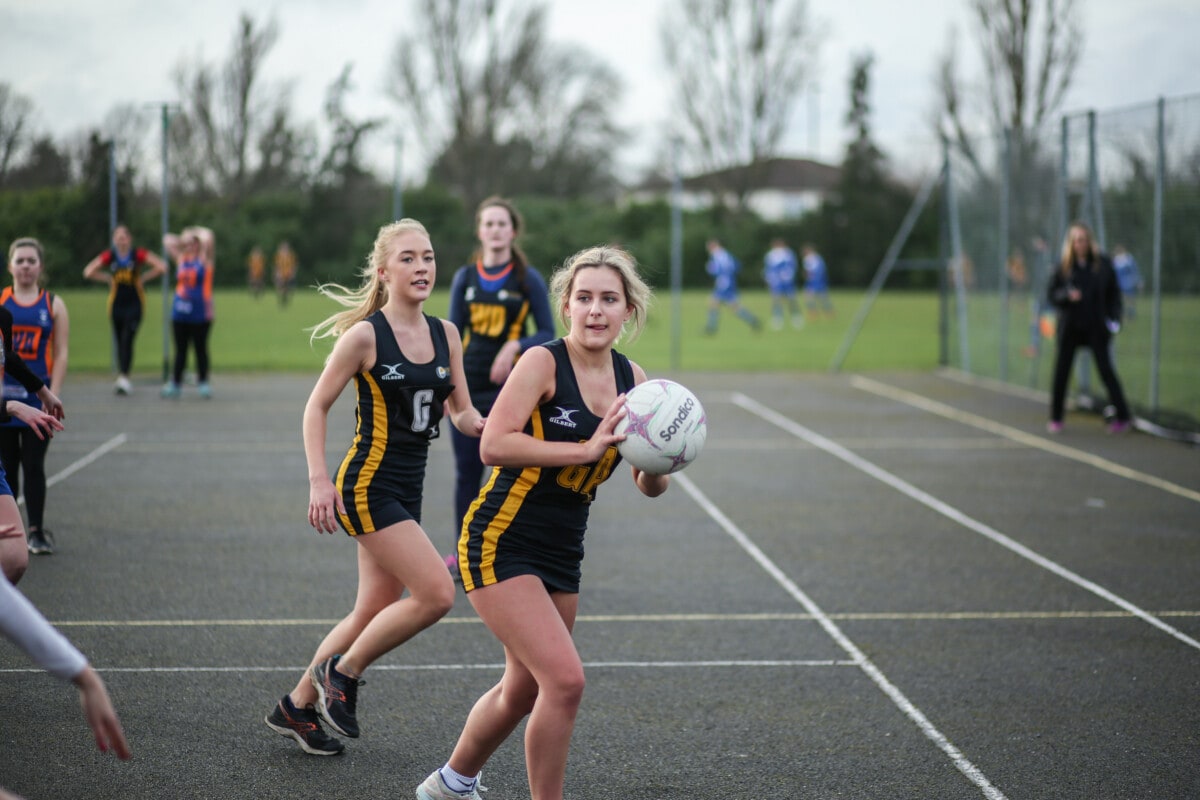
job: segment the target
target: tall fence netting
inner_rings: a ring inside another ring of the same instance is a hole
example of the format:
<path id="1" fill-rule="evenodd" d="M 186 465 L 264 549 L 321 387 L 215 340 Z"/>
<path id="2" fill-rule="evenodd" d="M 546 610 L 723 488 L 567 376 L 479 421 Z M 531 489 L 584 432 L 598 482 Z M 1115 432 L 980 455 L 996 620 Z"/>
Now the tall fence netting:
<path id="1" fill-rule="evenodd" d="M 1054 356 L 1054 316 L 1045 299 L 1047 281 L 1060 260 L 1067 228 L 1075 219 L 1088 223 L 1102 249 L 1111 256 L 1124 252 L 1136 263 L 1138 281 L 1125 299 L 1126 313 L 1113 347 L 1117 371 L 1138 417 L 1174 429 L 1200 431 L 1200 95 L 1108 111 L 1074 114 L 1034 131 L 982 139 L 968 148 L 949 148 L 946 153 L 945 218 L 950 259 L 947 338 L 944 349 L 949 364 L 972 374 L 1045 391 L 1050 388 Z M 1103 408 L 1105 392 L 1085 350 L 1072 379 L 1075 404 Z"/>

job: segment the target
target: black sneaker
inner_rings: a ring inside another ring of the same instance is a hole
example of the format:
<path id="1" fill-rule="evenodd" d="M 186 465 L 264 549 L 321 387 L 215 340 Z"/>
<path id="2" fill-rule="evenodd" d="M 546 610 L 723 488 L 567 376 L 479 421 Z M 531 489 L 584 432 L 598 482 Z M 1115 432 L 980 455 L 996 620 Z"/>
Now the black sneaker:
<path id="1" fill-rule="evenodd" d="M 325 733 L 320 724 L 320 718 L 312 707 L 297 709 L 292 702 L 289 695 L 285 695 L 265 719 L 266 725 L 282 735 L 292 737 L 306 753 L 323 756 L 340 754 L 345 746 L 338 740 Z"/>
<path id="2" fill-rule="evenodd" d="M 341 656 L 334 655 L 323 662 L 313 666 L 310 672 L 310 678 L 319 695 L 317 710 L 321 717 L 337 732 L 347 737 L 356 738 L 360 735 L 356 717 L 357 687 L 363 683 L 362 679 L 349 677 L 337 671 L 336 666 Z"/>
<path id="3" fill-rule="evenodd" d="M 54 549 L 51 532 L 47 530 L 31 530 L 28 535 L 28 549 L 31 554 L 42 555 L 49 555 L 54 553 Z"/>

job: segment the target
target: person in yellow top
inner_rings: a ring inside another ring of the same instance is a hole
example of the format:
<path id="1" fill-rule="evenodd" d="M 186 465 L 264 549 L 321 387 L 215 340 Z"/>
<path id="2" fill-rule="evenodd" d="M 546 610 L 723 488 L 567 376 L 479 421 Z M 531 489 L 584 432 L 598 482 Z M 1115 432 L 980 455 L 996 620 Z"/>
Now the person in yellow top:
<path id="1" fill-rule="evenodd" d="M 285 240 L 278 245 L 274 255 L 274 281 L 280 306 L 286 306 L 296 277 L 297 261 L 296 256 L 289 243 Z"/>
<path id="2" fill-rule="evenodd" d="M 252 249 L 247 259 L 248 275 L 248 284 L 253 298 L 259 299 L 265 285 L 265 270 L 266 266 L 265 255 L 261 247 L 256 245 Z"/>

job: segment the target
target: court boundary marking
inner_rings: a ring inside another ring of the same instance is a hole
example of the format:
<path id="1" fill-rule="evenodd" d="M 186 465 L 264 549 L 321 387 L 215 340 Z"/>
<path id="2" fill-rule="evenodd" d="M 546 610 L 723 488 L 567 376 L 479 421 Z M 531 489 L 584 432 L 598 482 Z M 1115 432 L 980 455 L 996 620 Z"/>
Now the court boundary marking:
<path id="1" fill-rule="evenodd" d="M 1139 619 L 1133 612 L 1121 610 L 1093 610 L 1029 611 L 888 612 L 832 612 L 824 615 L 831 620 L 854 621 L 975 621 L 1044 620 L 1106 620 Z M 302 626 L 331 627 L 342 620 L 338 619 L 275 618 L 271 619 L 58 620 L 51 623 L 56 627 L 95 628 L 117 627 L 138 628 L 165 627 L 191 628 L 198 627 L 295 627 Z M 579 615 L 576 623 L 751 622 L 810 622 L 818 620 L 812 613 L 774 613 Z M 1151 612 L 1157 617 L 1200 618 L 1200 610 L 1162 610 Z M 478 617 L 442 617 L 437 625 L 483 625 Z"/>
<path id="2" fill-rule="evenodd" d="M 77 459 L 54 475 L 47 478 L 46 485 L 47 489 L 66 479 L 76 472 L 91 464 L 107 453 L 125 444 L 128 439 L 127 434 L 121 432 L 82 457 Z M 25 503 L 24 492 L 16 501 L 19 506 Z"/>
<path id="3" fill-rule="evenodd" d="M 798 437 L 806 440 L 858 470 L 895 489 L 902 494 L 1081 588 L 1132 614 L 1147 623 L 1192 648 L 1200 650 L 1200 642 L 1166 623 L 1149 612 L 1090 580 L 1046 557 L 997 530 L 977 520 L 829 439 L 740 393 L 735 393 L 733 400 L 734 404 Z"/>
<path id="4" fill-rule="evenodd" d="M 813 660 L 713 660 L 691 661 L 606 661 L 584 662 L 584 669 L 666 669 L 689 668 L 762 668 L 837 667 L 858 666 L 857 662 L 837 659 L 817 659 Z M 114 667 L 96 668 L 101 674 L 242 673 L 305 673 L 307 666 L 226 666 L 207 667 L 188 666 L 174 667 Z M 370 672 L 504 671 L 504 662 L 493 663 L 412 665 L 408 664 L 371 664 Z M 45 671 L 37 668 L 0 669 L 0 674 L 41 674 Z"/>
<path id="5" fill-rule="evenodd" d="M 949 758 L 956 768 L 990 800 L 1008 800 L 1005 796 L 925 715 L 866 655 L 810 597 L 794 582 L 734 523 L 686 476 L 681 473 L 675 475 L 675 480 L 721 528 L 791 596 L 804 607 L 835 642 L 870 679 L 918 728 L 931 741 Z M 735 392 L 734 399 L 744 396 Z"/>
<path id="6" fill-rule="evenodd" d="M 1200 502 L 1200 492 L 1125 466 L 1104 458 L 986 418 L 925 397 L 921 395 L 862 376 L 852 376 L 850 382 L 853 387 L 977 429 L 986 431 L 1016 442 L 1094 467 L 1115 476 L 1142 483 L 1195 502 Z"/>

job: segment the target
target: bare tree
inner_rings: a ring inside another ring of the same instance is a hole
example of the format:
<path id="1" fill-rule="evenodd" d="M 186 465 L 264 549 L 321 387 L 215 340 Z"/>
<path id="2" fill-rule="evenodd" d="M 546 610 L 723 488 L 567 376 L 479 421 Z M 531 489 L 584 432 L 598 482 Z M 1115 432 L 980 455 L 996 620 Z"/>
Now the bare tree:
<path id="1" fill-rule="evenodd" d="M 1055 166 L 1045 144 L 1059 137 L 1047 135 L 1047 126 L 1060 109 L 1075 74 L 1084 43 L 1076 0 L 968 0 L 975 34 L 975 45 L 982 58 L 983 80 L 973 92 L 961 82 L 953 40 L 939 63 L 937 82 L 938 91 L 937 128 L 964 157 L 980 190 L 979 197 L 996 197 L 1000 181 L 1007 181 L 1010 218 L 1010 244 L 1018 253 L 1036 236 L 1053 236 L 1046 221 L 1054 218 L 1053 197 L 1042 188 L 1054 179 Z M 988 139 L 998 152 L 1004 133 L 1008 132 L 1008 172 L 1006 176 L 993 164 L 986 163 L 980 143 Z"/>
<path id="2" fill-rule="evenodd" d="M 362 148 L 367 137 L 382 126 L 384 122 L 382 118 L 352 119 L 345 107 L 347 98 L 355 88 L 352 79 L 353 64 L 346 64 L 335 81 L 327 88 L 324 106 L 325 118 L 332 128 L 332 140 L 326 153 L 322 158 L 317 172 L 318 180 L 327 183 L 343 183 L 367 174 L 362 164 Z"/>
<path id="3" fill-rule="evenodd" d="M 9 83 L 0 81 L 0 186 L 4 186 L 14 159 L 27 142 L 27 130 L 33 110 L 32 101 L 27 97 L 16 92 Z"/>
<path id="4" fill-rule="evenodd" d="M 546 40 L 546 7 L 541 4 L 517 5 L 505 10 L 503 0 L 422 0 L 413 27 L 396 41 L 387 87 L 402 112 L 406 131 L 412 131 L 434 163 L 430 172 L 472 203 L 494 192 L 514 193 L 533 189 L 555 193 L 589 192 L 611 183 L 612 154 L 623 135 L 614 122 L 621 85 L 613 70 L 582 52 L 556 47 Z"/>
<path id="5" fill-rule="evenodd" d="M 262 85 L 261 74 L 266 57 L 278 40 L 279 28 L 273 19 L 259 26 L 249 14 L 243 14 L 239 19 L 228 60 L 219 68 L 201 61 L 181 62 L 175 69 L 175 79 L 182 101 L 182 112 L 171 124 L 174 167 L 180 180 L 191 190 L 221 193 L 234 205 L 240 204 L 251 186 L 255 170 L 266 164 L 272 173 L 277 171 L 280 153 L 262 152 L 261 147 L 287 144 L 292 138 L 279 133 L 279 128 L 290 116 L 288 90 Z M 255 144 L 260 149 L 255 157 Z"/>
<path id="6" fill-rule="evenodd" d="M 673 134 L 681 141 L 685 160 L 694 168 L 727 177 L 721 191 L 732 194 L 742 206 L 756 167 L 776 156 L 795 104 L 816 67 L 818 27 L 810 21 L 807 0 L 679 0 L 668 8 L 660 23 L 660 39 L 674 85 L 674 106 L 679 120 Z"/>
<path id="7" fill-rule="evenodd" d="M 1084 40 L 1075 0 L 968 0 L 984 70 L 982 98 L 988 136 L 995 136 L 1007 129 L 1012 132 L 1017 149 L 1023 149 L 1032 134 L 1059 110 L 1078 66 Z M 960 82 L 956 51 L 953 40 L 939 62 L 937 77 L 939 130 L 947 122 L 950 136 L 972 163 L 979 167 L 978 154 L 969 132 L 982 124 Z"/>

